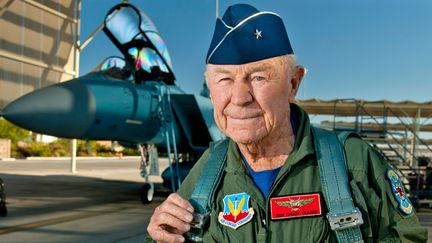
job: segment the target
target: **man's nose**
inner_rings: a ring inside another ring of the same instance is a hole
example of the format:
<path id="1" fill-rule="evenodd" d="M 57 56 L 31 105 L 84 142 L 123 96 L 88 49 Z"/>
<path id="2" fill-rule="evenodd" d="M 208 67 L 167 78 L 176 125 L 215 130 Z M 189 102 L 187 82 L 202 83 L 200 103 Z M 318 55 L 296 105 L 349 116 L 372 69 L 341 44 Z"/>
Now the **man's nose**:
<path id="1" fill-rule="evenodd" d="M 236 105 L 245 105 L 251 103 L 253 100 L 252 91 L 249 83 L 244 80 L 236 80 L 232 88 L 231 93 L 232 91 L 231 99 L 231 103 L 235 104 Z"/>

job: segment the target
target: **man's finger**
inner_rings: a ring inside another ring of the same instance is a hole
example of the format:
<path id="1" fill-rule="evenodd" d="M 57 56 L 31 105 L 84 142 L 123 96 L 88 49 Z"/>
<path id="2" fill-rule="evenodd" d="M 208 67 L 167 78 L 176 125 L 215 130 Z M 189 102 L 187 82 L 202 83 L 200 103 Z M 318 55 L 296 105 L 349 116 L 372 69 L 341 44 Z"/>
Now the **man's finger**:
<path id="1" fill-rule="evenodd" d="M 184 234 L 184 233 L 189 231 L 190 229 L 190 224 L 168 213 L 160 213 L 154 220 L 154 224 L 160 226 L 165 225 L 169 227 L 168 229 L 171 228 L 175 230 L 171 230 L 172 233 L 177 232 L 181 233 L 179 234 Z M 167 229 L 166 227 L 165 230 Z"/>
<path id="2" fill-rule="evenodd" d="M 169 214 L 181 220 L 185 223 L 189 223 L 192 222 L 193 218 L 193 214 L 189 211 L 175 204 L 171 203 L 165 203 L 161 205 L 155 210 L 155 213 L 160 214 Z"/>
<path id="3" fill-rule="evenodd" d="M 155 231 L 153 235 L 151 235 L 153 239 L 154 240 L 158 242 L 171 243 L 184 242 L 185 240 L 185 238 L 181 235 L 171 233 L 167 231 L 161 227 L 158 228 L 160 229 L 155 230 Z"/>
<path id="4" fill-rule="evenodd" d="M 150 236 L 155 240 L 161 242 L 183 242 L 184 238 L 182 235 L 190 230 L 190 223 L 193 219 L 193 208 L 191 204 L 176 193 L 172 193 L 162 204 L 155 209 L 154 213 L 151 218 L 147 229 Z"/>
<path id="5" fill-rule="evenodd" d="M 184 199 L 179 195 L 177 193 L 173 193 L 168 196 L 167 201 L 171 202 L 175 204 L 179 207 L 185 209 L 191 213 L 195 212 L 194 211 L 194 209 L 192 206 L 188 201 Z"/>

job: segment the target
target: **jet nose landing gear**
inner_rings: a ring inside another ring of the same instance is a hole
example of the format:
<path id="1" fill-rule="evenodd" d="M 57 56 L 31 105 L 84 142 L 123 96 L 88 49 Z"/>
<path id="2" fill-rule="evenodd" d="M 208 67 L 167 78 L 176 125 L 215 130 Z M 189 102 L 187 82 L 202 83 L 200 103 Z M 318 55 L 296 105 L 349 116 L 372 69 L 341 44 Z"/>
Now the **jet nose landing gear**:
<path id="1" fill-rule="evenodd" d="M 157 148 L 153 145 L 148 145 L 138 144 L 138 149 L 141 155 L 141 162 L 140 166 L 141 174 L 145 181 L 141 189 L 140 196 L 141 202 L 144 204 L 148 204 L 152 202 L 154 194 L 154 185 L 149 179 L 149 175 L 159 175 L 159 170 L 157 162 Z M 149 168 L 152 167 L 152 170 Z"/>
<path id="2" fill-rule="evenodd" d="M 152 202 L 154 193 L 154 184 L 152 183 L 146 183 L 142 186 L 141 191 L 140 198 L 142 203 L 144 204 L 148 204 Z"/>

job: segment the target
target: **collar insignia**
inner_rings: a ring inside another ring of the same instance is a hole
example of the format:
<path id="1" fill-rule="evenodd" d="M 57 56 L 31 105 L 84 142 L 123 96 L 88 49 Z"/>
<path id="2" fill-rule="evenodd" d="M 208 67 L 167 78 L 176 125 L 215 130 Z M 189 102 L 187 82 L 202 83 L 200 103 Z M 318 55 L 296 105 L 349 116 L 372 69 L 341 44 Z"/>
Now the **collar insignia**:
<path id="1" fill-rule="evenodd" d="M 321 202 L 319 192 L 314 194 L 295 195 L 280 197 L 272 198 L 270 199 L 271 219 L 286 219 L 293 218 L 314 216 L 321 215 Z"/>
<path id="2" fill-rule="evenodd" d="M 235 229 L 245 224 L 251 220 L 253 216 L 254 212 L 253 208 L 249 208 L 249 203 L 250 195 L 244 192 L 235 194 L 227 195 L 223 198 L 224 207 L 224 211 L 219 213 L 218 219 L 221 224 Z"/>
<path id="3" fill-rule="evenodd" d="M 386 174 L 387 179 L 389 180 L 392 191 L 393 194 L 397 202 L 398 202 L 399 208 L 402 212 L 408 215 L 409 215 L 413 213 L 413 207 L 410 201 L 406 195 L 405 194 L 404 189 L 399 177 L 394 169 L 390 168 L 388 168 Z"/>

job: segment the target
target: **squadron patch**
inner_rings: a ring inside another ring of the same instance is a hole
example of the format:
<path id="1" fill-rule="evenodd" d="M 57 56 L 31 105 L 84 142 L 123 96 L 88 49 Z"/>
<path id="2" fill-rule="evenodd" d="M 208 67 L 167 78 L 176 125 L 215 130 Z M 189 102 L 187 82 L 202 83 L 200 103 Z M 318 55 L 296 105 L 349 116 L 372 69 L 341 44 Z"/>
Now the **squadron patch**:
<path id="1" fill-rule="evenodd" d="M 218 218 L 219 222 L 223 225 L 236 229 L 242 225 L 246 224 L 248 222 L 252 219 L 254 212 L 253 208 L 249 208 L 249 200 L 251 196 L 244 192 L 242 193 L 233 194 L 229 195 L 226 195 L 223 200 L 224 204 L 224 211 L 219 213 Z"/>
<path id="2" fill-rule="evenodd" d="M 386 176 L 390 183 L 391 189 L 392 187 L 392 192 L 397 202 L 398 202 L 399 208 L 402 212 L 408 215 L 412 214 L 413 210 L 413 207 L 407 196 L 405 194 L 404 190 L 403 185 L 400 180 L 400 179 L 395 170 L 388 168 L 386 174 Z"/>
<path id="3" fill-rule="evenodd" d="M 314 194 L 295 195 L 273 198 L 270 199 L 271 219 L 285 219 L 301 217 L 305 217 L 316 216 L 321 215 L 321 202 L 319 192 Z"/>

